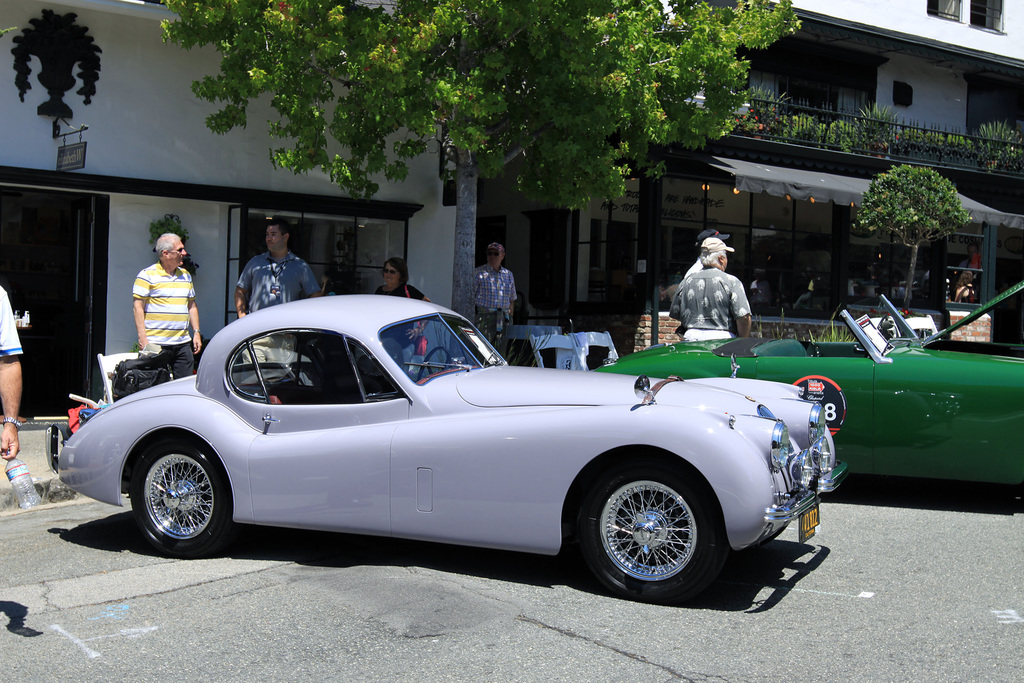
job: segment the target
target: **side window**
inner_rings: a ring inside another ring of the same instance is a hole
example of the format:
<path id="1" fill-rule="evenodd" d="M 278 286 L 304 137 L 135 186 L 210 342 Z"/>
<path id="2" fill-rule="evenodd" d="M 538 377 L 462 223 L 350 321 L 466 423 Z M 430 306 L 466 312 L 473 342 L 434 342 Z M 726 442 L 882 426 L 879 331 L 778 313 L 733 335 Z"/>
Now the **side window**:
<path id="1" fill-rule="evenodd" d="M 290 331 L 275 333 L 252 340 L 235 354 L 230 367 L 231 380 L 236 391 L 247 398 L 272 404 L 291 405 L 322 405 L 362 403 L 363 397 L 342 336 L 318 331 Z"/>
<path id="2" fill-rule="evenodd" d="M 231 362 L 229 373 L 231 383 L 236 392 L 247 398 L 263 402 L 266 402 L 266 394 L 249 346 L 248 343 L 237 351 Z"/>
<path id="3" fill-rule="evenodd" d="M 366 400 L 371 402 L 401 397 L 401 391 L 396 387 L 391 379 L 372 355 L 360 345 L 350 340 L 349 344 L 352 358 L 356 368 L 356 372 Z"/>

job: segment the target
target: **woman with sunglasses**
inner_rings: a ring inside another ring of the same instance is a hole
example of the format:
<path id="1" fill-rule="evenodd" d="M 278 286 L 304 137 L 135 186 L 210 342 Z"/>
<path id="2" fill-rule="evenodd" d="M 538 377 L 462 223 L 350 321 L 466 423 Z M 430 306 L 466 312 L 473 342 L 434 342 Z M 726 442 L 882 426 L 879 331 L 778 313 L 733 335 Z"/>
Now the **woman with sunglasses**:
<path id="1" fill-rule="evenodd" d="M 408 266 L 403 258 L 397 256 L 388 258 L 384 263 L 382 271 L 384 280 L 384 284 L 376 289 L 375 294 L 404 297 L 431 302 L 418 288 L 407 283 L 409 276 Z"/>

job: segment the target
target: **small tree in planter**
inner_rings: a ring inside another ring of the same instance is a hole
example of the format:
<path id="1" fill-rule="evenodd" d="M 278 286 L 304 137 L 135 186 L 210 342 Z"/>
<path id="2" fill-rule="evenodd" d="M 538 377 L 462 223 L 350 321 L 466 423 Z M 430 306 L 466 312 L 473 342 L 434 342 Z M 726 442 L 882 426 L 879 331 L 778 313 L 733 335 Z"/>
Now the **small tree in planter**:
<path id="1" fill-rule="evenodd" d="M 183 245 L 187 241 L 189 234 L 188 230 L 184 228 L 179 217 L 173 214 L 165 214 L 163 218 L 152 221 L 149 226 L 150 236 L 150 243 L 154 245 L 161 235 L 169 233 L 176 234 L 181 238 Z M 193 262 L 191 255 L 186 255 L 182 266 L 194 276 L 200 264 Z"/>
<path id="2" fill-rule="evenodd" d="M 901 165 L 876 175 L 864 196 L 854 227 L 861 233 L 871 233 L 877 230 L 886 230 L 897 240 L 911 249 L 903 306 L 909 309 L 914 275 L 920 244 L 948 236 L 960 229 L 970 221 L 970 216 L 964 208 L 952 183 L 931 168 Z"/>

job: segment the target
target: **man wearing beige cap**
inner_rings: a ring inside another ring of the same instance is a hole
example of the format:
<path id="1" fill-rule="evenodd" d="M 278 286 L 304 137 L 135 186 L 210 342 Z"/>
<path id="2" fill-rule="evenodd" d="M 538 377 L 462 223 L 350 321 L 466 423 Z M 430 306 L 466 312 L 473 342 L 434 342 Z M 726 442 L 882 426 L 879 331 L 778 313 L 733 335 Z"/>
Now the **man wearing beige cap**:
<path id="1" fill-rule="evenodd" d="M 728 262 L 728 253 L 735 251 L 717 237 L 708 237 L 701 244 L 700 258 L 702 269 L 686 278 L 677 289 L 671 305 L 670 316 L 680 321 L 684 341 L 694 341 L 749 336 L 751 319 L 750 308 L 743 285 L 739 279 L 725 272 Z"/>

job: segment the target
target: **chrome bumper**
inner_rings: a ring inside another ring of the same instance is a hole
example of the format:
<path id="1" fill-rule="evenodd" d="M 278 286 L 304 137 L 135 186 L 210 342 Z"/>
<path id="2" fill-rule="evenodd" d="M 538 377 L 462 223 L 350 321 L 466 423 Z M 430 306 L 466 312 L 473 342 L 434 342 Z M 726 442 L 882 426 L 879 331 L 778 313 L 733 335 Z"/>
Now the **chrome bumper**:
<path id="1" fill-rule="evenodd" d="M 52 424 L 45 430 L 44 445 L 46 450 L 47 460 L 49 466 L 53 473 L 58 474 L 58 457 L 60 452 L 70 435 L 61 425 Z"/>
<path id="2" fill-rule="evenodd" d="M 848 466 L 845 462 L 837 461 L 833 470 L 828 478 L 823 478 L 819 480 L 818 493 L 826 493 L 834 491 L 848 475 Z"/>
<path id="3" fill-rule="evenodd" d="M 819 503 L 818 493 L 814 491 L 805 490 L 783 505 L 774 505 L 765 509 L 765 521 L 771 523 L 788 523 L 797 519 L 802 514 L 806 512 Z"/>
<path id="4" fill-rule="evenodd" d="M 821 478 L 818 483 L 817 491 L 807 490 L 800 492 L 783 505 L 774 505 L 765 509 L 765 521 L 769 523 L 788 523 L 797 519 L 820 502 L 818 494 L 834 491 L 848 475 L 848 467 L 845 462 L 837 461 L 835 466 L 828 478 Z"/>

